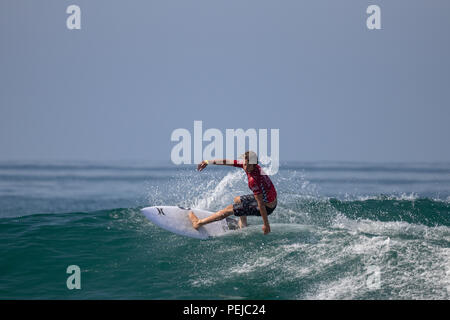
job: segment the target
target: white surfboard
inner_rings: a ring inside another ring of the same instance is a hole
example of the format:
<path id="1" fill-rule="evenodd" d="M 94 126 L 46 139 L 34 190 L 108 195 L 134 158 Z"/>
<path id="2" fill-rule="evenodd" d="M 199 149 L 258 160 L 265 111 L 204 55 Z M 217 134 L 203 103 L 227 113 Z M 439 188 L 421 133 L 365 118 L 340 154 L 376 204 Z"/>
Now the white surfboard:
<path id="1" fill-rule="evenodd" d="M 206 239 L 211 237 L 215 237 L 223 235 L 232 230 L 237 229 L 237 221 L 231 218 L 228 218 L 202 226 L 197 230 L 192 227 L 192 223 L 188 216 L 189 212 L 192 211 L 200 220 L 209 216 L 214 213 L 205 210 L 185 208 L 176 206 L 156 206 L 154 207 L 147 207 L 140 210 L 146 218 L 158 226 L 164 229 L 180 235 L 200 239 Z"/>

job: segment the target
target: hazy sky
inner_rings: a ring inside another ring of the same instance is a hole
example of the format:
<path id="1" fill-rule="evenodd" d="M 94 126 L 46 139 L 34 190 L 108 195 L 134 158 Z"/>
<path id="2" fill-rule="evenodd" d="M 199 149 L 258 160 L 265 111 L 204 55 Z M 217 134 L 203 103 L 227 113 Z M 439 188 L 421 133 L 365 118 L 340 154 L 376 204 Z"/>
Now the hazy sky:
<path id="1" fill-rule="evenodd" d="M 176 0 L 108 1 L 1 0 L 0 5 L 0 159 L 89 159 L 93 160 L 146 159 L 150 161 L 169 161 L 172 147 L 171 134 L 177 127 L 193 131 L 193 120 L 202 120 L 204 128 L 280 129 L 280 160 L 423 161 L 450 161 L 450 1 L 312 0 Z M 367 30 L 367 8 L 371 3 L 381 6 L 381 30 Z M 81 7 L 81 30 L 68 30 L 66 9 L 71 3 Z"/>

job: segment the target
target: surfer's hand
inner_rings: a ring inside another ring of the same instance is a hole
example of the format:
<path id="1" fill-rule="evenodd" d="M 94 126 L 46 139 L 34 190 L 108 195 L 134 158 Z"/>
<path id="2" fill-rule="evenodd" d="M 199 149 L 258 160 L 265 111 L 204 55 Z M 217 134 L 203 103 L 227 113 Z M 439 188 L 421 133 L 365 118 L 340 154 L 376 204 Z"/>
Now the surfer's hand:
<path id="1" fill-rule="evenodd" d="M 203 161 L 199 164 L 198 165 L 197 170 L 200 171 L 202 171 L 208 164 L 208 162 L 207 161 Z"/>
<path id="2" fill-rule="evenodd" d="M 269 234 L 267 233 L 271 232 L 270 225 L 268 224 L 264 224 L 262 228 L 262 229 L 264 233 L 264 235 Z"/>

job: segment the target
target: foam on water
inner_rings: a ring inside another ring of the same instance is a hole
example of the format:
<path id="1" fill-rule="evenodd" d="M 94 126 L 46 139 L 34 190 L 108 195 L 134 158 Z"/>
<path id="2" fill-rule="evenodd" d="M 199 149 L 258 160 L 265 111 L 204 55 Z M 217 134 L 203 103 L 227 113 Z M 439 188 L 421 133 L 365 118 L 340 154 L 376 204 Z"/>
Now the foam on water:
<path id="1" fill-rule="evenodd" d="M 203 192 L 200 196 L 193 199 L 191 206 L 193 207 L 207 210 L 211 208 L 224 207 L 232 203 L 234 198 L 232 192 L 230 192 L 237 183 L 242 181 L 244 174 L 242 171 L 235 170 L 226 174 L 224 178 L 218 183 L 214 181 L 209 181 L 206 187 L 207 190 Z"/>
<path id="2" fill-rule="evenodd" d="M 250 193 L 244 171 L 228 167 L 212 167 L 199 173 L 193 168 L 102 167 L 75 166 L 77 178 L 73 179 L 72 167 L 14 166 L 14 174 L 6 172 L 9 182 L 0 181 L 0 255 L 5 263 L 0 264 L 0 273 L 5 281 L 0 281 L 0 296 L 11 298 L 47 298 L 212 299 L 449 299 L 450 277 L 450 190 L 445 178 L 429 184 L 435 175 L 445 175 L 447 166 L 441 165 L 438 173 L 433 167 L 375 166 L 324 164 L 282 167 L 272 178 L 279 195 L 277 210 L 270 216 L 272 231 L 267 237 L 262 234 L 260 217 L 249 217 L 249 227 L 226 236 L 205 241 L 181 237 L 153 225 L 140 214 L 141 207 L 157 205 L 180 205 L 215 211 L 233 202 L 235 196 Z M 65 267 L 78 263 L 83 273 L 83 290 L 76 292 L 65 289 Z M 411 185 L 402 181 L 404 175 L 414 175 L 419 184 Z M 336 183 L 353 174 L 358 177 L 355 183 Z M 387 179 L 394 175 L 399 181 L 398 185 Z M 372 281 L 378 271 L 380 286 Z M 44 181 L 37 171 L 45 169 Z M 358 179 L 366 175 L 374 178 Z M 142 173 L 142 184 L 137 183 Z M 56 178 L 52 179 L 54 169 Z"/>

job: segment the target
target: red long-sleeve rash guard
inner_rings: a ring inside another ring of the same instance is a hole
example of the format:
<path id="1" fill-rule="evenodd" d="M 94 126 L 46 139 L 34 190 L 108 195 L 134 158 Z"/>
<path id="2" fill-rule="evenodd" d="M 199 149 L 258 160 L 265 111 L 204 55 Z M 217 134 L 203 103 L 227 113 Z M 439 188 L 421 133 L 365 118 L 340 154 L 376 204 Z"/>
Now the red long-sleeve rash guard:
<path id="1" fill-rule="evenodd" d="M 277 196 L 276 190 L 271 180 L 268 175 L 266 175 L 260 166 L 256 164 L 256 168 L 251 172 L 246 172 L 248 179 L 248 187 L 253 191 L 254 195 L 261 194 L 263 195 L 263 199 L 265 203 L 269 203 L 275 200 Z M 234 160 L 234 166 L 236 167 L 243 168 L 243 163 L 236 160 Z"/>

